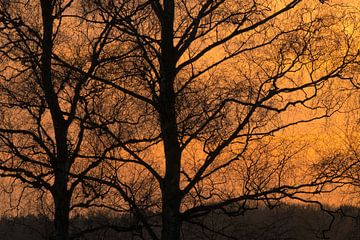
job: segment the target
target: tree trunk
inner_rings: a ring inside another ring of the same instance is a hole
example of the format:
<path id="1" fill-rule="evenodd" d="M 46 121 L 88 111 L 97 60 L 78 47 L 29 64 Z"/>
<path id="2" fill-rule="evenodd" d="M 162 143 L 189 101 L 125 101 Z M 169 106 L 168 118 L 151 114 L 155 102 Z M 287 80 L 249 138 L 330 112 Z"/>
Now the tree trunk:
<path id="1" fill-rule="evenodd" d="M 178 240 L 180 236 L 181 221 L 180 214 L 181 194 L 179 185 L 180 185 L 181 155 L 181 148 L 178 139 L 175 105 L 175 95 L 173 91 L 172 85 L 167 83 L 162 87 L 167 88 L 160 97 L 161 104 L 160 117 L 163 142 L 164 142 L 165 164 L 165 177 L 163 181 L 161 189 L 163 202 L 162 207 L 162 240 Z"/>
<path id="2" fill-rule="evenodd" d="M 69 223 L 70 201 L 70 196 L 69 192 L 67 188 L 67 175 L 65 171 L 60 171 L 55 174 L 55 179 L 53 195 L 54 202 L 55 208 L 54 220 L 55 234 L 55 240 L 69 240 Z"/>
<path id="3" fill-rule="evenodd" d="M 182 197 L 180 187 L 181 156 L 182 152 L 178 138 L 178 131 L 176 111 L 176 95 L 174 89 L 174 84 L 176 76 L 176 64 L 178 59 L 177 52 L 174 46 L 174 27 L 175 5 L 173 0 L 168 0 L 163 2 L 163 14 L 160 19 L 161 23 L 161 49 L 160 70 L 161 76 L 159 80 L 160 90 L 158 107 L 161 129 L 162 137 L 164 145 L 165 163 L 165 176 L 161 185 L 162 197 L 162 231 L 161 240 L 178 240 L 180 237 L 181 222 L 180 207 Z"/>
<path id="4" fill-rule="evenodd" d="M 180 206 L 182 198 L 180 188 L 181 153 L 182 153 L 178 139 L 178 135 L 176 115 L 175 104 L 175 96 L 173 86 L 172 88 L 173 79 L 165 78 L 166 79 L 163 83 L 160 96 L 160 117 L 162 136 L 164 145 L 165 163 L 165 176 L 161 187 L 163 203 L 162 206 L 162 233 L 161 240 L 178 240 L 180 236 L 181 221 L 180 214 Z"/>
<path id="5" fill-rule="evenodd" d="M 163 136 L 165 153 L 166 169 L 165 176 L 162 187 L 162 197 L 163 201 L 162 208 L 162 233 L 161 240 L 177 240 L 180 238 L 180 234 L 181 222 L 180 213 L 181 195 L 179 186 L 180 180 L 181 152 L 177 138 L 177 132 L 175 115 L 174 115 L 163 122 L 167 123 L 163 125 Z"/>
<path id="6" fill-rule="evenodd" d="M 54 20 L 53 13 L 55 1 L 41 0 L 42 19 L 43 29 L 41 69 L 42 79 L 41 86 L 44 92 L 46 101 L 50 110 L 55 135 L 56 145 L 56 157 L 50 160 L 53 168 L 54 168 L 55 176 L 54 184 L 51 191 L 53 198 L 55 209 L 54 219 L 55 231 L 55 240 L 69 240 L 69 219 L 71 192 L 67 189 L 68 179 L 68 172 L 70 168 L 68 160 L 67 131 L 68 126 L 64 118 L 59 102 L 58 97 L 54 89 L 53 83 L 52 68 L 53 33 L 53 22 Z"/>
<path id="7" fill-rule="evenodd" d="M 181 222 L 179 209 L 180 207 L 180 201 L 170 194 L 165 193 L 163 196 L 162 219 L 162 229 L 161 240 L 176 240 L 180 239 Z"/>

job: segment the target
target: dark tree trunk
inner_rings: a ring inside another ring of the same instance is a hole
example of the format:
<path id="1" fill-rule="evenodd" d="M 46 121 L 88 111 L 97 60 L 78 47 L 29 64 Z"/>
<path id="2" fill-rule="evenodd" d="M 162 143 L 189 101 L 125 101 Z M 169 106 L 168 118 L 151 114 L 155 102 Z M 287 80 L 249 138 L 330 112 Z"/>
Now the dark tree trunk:
<path id="1" fill-rule="evenodd" d="M 174 98 L 173 93 L 168 95 L 166 99 L 162 99 L 168 103 L 163 102 L 163 110 L 160 114 L 162 131 L 164 144 L 165 160 L 166 167 L 165 168 L 165 177 L 162 186 L 162 197 L 163 201 L 162 210 L 162 233 L 161 240 L 178 240 L 180 236 L 181 221 L 180 214 L 181 193 L 179 185 L 180 181 L 181 157 L 181 151 L 177 136 L 177 129 Z M 171 89 L 166 93 L 171 93 Z"/>
<path id="2" fill-rule="evenodd" d="M 180 227 L 181 225 L 180 212 L 181 194 L 179 185 L 180 183 L 181 155 L 181 151 L 179 142 L 177 138 L 178 137 L 176 117 L 175 106 L 175 96 L 172 84 L 167 84 L 173 80 L 171 79 L 166 79 L 166 82 L 163 87 L 167 90 L 161 93 L 160 100 L 160 117 L 163 141 L 164 143 L 165 165 L 165 177 L 162 186 L 162 197 L 163 201 L 162 210 L 162 240 L 177 240 L 180 236 Z"/>
<path id="3" fill-rule="evenodd" d="M 161 240 L 178 240 L 180 236 L 181 221 L 180 214 L 181 195 L 179 186 L 180 182 L 181 153 L 180 144 L 178 140 L 178 132 L 176 114 L 176 95 L 174 89 L 174 83 L 176 76 L 176 67 L 177 57 L 173 42 L 174 38 L 173 24 L 174 20 L 174 1 L 164 1 L 164 13 L 161 20 L 162 30 L 161 55 L 160 66 L 161 78 L 159 82 L 160 86 L 159 107 L 159 111 L 162 136 L 164 144 L 165 162 L 166 167 L 164 180 L 162 186 L 162 197 L 163 201 L 162 210 L 162 225 Z"/>
<path id="4" fill-rule="evenodd" d="M 172 204 L 164 203 L 163 210 L 162 223 L 163 221 L 162 231 L 162 235 L 161 239 L 164 240 L 172 240 L 172 239 L 176 240 L 180 239 L 181 221 L 180 219 L 178 209 L 179 211 L 179 204 L 175 203 L 175 200 Z"/>
<path id="5" fill-rule="evenodd" d="M 70 201 L 70 195 L 67 189 L 67 177 L 65 172 L 60 171 L 56 173 L 54 187 L 53 195 L 55 210 L 54 218 L 55 234 L 55 240 L 69 240 L 69 223 Z"/>
<path id="6" fill-rule="evenodd" d="M 178 197 L 177 198 L 175 194 L 170 193 L 165 190 L 165 193 L 163 193 L 162 219 L 162 228 L 161 239 L 164 240 L 176 240 L 180 239 L 181 221 L 179 209 L 180 209 L 180 202 L 181 202 Z"/>
<path id="7" fill-rule="evenodd" d="M 54 218 L 55 232 L 54 236 L 55 240 L 69 240 L 69 218 L 71 194 L 67 187 L 68 181 L 68 174 L 70 167 L 70 163 L 68 159 L 67 131 L 68 125 L 63 116 L 62 110 L 59 103 L 58 97 L 54 89 L 53 83 L 52 66 L 53 36 L 53 23 L 54 19 L 53 15 L 54 5 L 54 1 L 45 0 L 41 0 L 42 19 L 43 29 L 41 69 L 41 73 L 42 77 L 41 82 L 41 86 L 44 92 L 45 98 L 50 111 L 55 134 L 56 152 L 52 159 L 50 159 L 55 175 L 54 183 L 51 191 L 54 203 L 55 211 Z"/>
<path id="8" fill-rule="evenodd" d="M 181 152 L 177 136 L 177 128 L 175 110 L 175 104 L 173 94 L 168 94 L 172 91 L 169 89 L 167 97 L 163 103 L 165 107 L 161 113 L 161 122 L 164 145 L 165 159 L 166 169 L 165 176 L 162 187 L 162 197 L 163 201 L 162 210 L 162 240 L 175 240 L 179 239 L 180 235 L 181 220 L 180 217 L 180 209 L 181 197 L 179 185 L 180 180 Z"/>
<path id="9" fill-rule="evenodd" d="M 161 240 L 178 240 L 180 237 L 181 221 L 180 213 L 181 194 L 179 185 L 180 183 L 181 156 L 181 151 L 180 144 L 178 140 L 178 130 L 176 114 L 176 95 L 174 89 L 174 83 L 176 76 L 176 71 L 177 53 L 174 44 L 174 32 L 173 28 L 174 22 L 174 0 L 164 1 L 164 10 L 162 18 L 160 19 L 162 29 L 160 69 L 161 77 L 159 80 L 160 89 L 159 104 L 159 115 L 164 146 L 165 162 L 165 177 L 161 187 L 163 200 L 162 211 L 162 231 Z"/>

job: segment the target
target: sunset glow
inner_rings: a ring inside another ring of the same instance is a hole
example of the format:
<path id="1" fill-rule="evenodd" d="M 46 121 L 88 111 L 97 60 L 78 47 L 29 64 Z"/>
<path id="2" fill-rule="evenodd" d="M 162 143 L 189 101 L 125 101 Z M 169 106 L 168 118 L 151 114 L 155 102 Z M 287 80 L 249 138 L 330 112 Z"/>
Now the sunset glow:
<path id="1" fill-rule="evenodd" d="M 50 240 L 99 239 L 150 239 L 155 240 L 212 239 L 358 239 L 360 208 L 360 2 L 355 0 L 146 0 L 0 0 L 0 197 L 1 201 L 0 234 L 10 240 L 38 238 Z M 32 227 L 8 227 L 11 221 Z"/>

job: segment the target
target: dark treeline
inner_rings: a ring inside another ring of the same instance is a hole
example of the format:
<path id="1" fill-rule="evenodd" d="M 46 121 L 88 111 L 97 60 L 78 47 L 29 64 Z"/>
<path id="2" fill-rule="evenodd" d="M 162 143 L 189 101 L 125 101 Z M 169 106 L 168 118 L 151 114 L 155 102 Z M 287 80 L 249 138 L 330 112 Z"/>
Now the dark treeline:
<path id="1" fill-rule="evenodd" d="M 227 216 L 217 211 L 206 216 L 195 220 L 193 224 L 185 223 L 182 233 L 188 240 L 205 239 L 221 240 L 230 239 L 255 240 L 301 240 L 305 239 L 310 240 L 320 239 L 343 240 L 358 240 L 360 237 L 360 209 L 355 207 L 345 206 L 341 206 L 337 211 L 332 213 L 331 215 L 313 206 L 287 205 L 282 205 L 277 208 L 272 209 L 261 207 L 257 209 L 238 216 Z M 105 212 L 98 212 L 84 216 L 77 216 L 71 219 L 71 231 L 74 239 L 101 240 L 136 239 L 149 238 L 143 230 L 141 225 L 135 225 L 132 217 L 127 215 L 119 217 L 113 216 Z M 53 229 L 53 225 L 49 218 L 42 216 L 26 216 L 24 217 L 3 217 L 0 221 L 0 232 L 2 240 L 45 240 L 50 239 Z M 132 228 L 132 231 L 124 231 L 124 227 Z M 201 224 L 206 224 L 210 228 L 204 228 Z M 160 222 L 160 219 L 155 218 L 154 221 Z"/>

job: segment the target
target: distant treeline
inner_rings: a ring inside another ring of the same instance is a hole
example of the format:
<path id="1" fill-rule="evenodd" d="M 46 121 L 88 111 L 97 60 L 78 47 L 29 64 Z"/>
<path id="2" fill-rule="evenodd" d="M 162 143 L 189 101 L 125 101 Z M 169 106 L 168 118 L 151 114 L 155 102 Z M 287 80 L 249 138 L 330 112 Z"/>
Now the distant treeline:
<path id="1" fill-rule="evenodd" d="M 230 216 L 220 212 L 213 212 L 188 224 L 189 223 L 183 223 L 182 239 L 190 240 L 201 239 L 223 240 L 228 239 L 257 240 L 275 240 L 296 239 L 301 240 L 322 239 L 345 240 L 360 240 L 360 208 L 349 206 L 343 206 L 338 209 L 328 213 L 313 206 L 293 205 L 283 205 L 279 207 L 271 209 L 263 207 L 253 210 L 246 211 L 243 215 Z M 106 212 L 95 212 L 86 216 L 76 216 L 71 219 L 71 231 L 73 240 L 78 240 L 82 239 L 91 240 L 147 239 L 149 239 L 140 222 L 136 220 L 133 216 L 127 215 L 116 216 L 107 214 Z M 2 240 L 31 240 L 50 239 L 54 230 L 51 219 L 45 216 L 32 216 L 14 217 L 2 217 L 0 221 L 0 235 Z M 155 213 L 152 224 L 160 226 L 160 218 Z"/>

